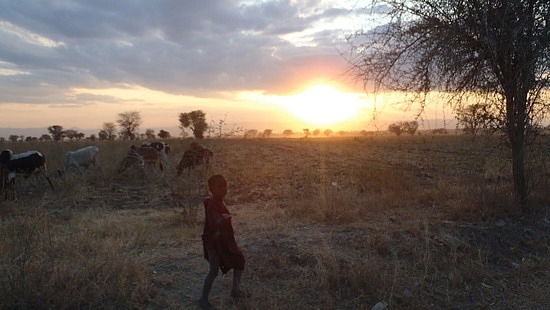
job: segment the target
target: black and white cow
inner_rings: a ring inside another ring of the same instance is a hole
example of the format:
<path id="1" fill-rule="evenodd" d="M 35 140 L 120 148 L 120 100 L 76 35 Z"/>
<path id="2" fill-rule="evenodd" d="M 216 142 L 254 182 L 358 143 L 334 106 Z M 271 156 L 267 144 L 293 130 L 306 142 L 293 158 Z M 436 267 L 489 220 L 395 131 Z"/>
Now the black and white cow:
<path id="1" fill-rule="evenodd" d="M 47 171 L 46 159 L 43 154 L 38 151 L 34 150 L 18 154 L 13 154 L 12 150 L 7 149 L 0 152 L 0 162 L 3 166 L 3 167 L 9 171 L 9 181 L 11 182 L 16 176 L 20 175 L 27 177 L 39 170 L 46 178 L 52 190 L 55 190 Z"/>
<path id="2" fill-rule="evenodd" d="M 66 153 L 66 160 L 64 165 L 60 173 L 63 173 L 71 169 L 76 169 L 80 172 L 82 172 L 82 168 L 87 168 L 91 166 L 101 169 L 99 161 L 99 148 L 96 146 L 89 146 L 82 148 L 75 151 L 70 151 Z"/>
<path id="3" fill-rule="evenodd" d="M 167 167 L 168 161 L 168 156 L 170 155 L 171 151 L 170 145 L 166 142 L 143 142 L 141 147 L 150 147 L 154 148 L 160 153 L 161 161 L 161 170 L 163 170 Z"/>

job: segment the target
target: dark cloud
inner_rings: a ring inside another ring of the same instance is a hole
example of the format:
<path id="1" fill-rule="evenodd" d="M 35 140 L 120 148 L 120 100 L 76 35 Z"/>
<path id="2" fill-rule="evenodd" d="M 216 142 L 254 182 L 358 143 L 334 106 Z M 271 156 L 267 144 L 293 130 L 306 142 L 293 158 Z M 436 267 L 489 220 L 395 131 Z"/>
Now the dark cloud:
<path id="1" fill-rule="evenodd" d="M 351 17 L 358 13 L 348 8 L 324 6 L 318 1 L 251 1 L 243 2 L 224 0 L 199 1 L 195 0 L 176 1 L 120 0 L 68 1 L 0 0 L 0 63 L 25 74 L 0 74 L 0 102 L 30 102 L 34 103 L 81 102 L 83 98 L 72 98 L 67 89 L 76 87 L 83 88 L 115 87 L 119 85 L 133 84 L 170 93 L 203 96 L 223 91 L 264 89 L 270 92 L 278 92 L 300 82 L 300 78 L 313 78 L 321 76 L 335 76 L 344 69 L 338 50 L 346 47 L 343 37 L 347 29 L 334 28 L 315 31 L 313 27 L 336 18 Z M 309 29 L 311 38 L 308 46 L 296 45 L 280 36 L 299 33 Z M 112 98 L 94 98 L 108 102 Z"/>

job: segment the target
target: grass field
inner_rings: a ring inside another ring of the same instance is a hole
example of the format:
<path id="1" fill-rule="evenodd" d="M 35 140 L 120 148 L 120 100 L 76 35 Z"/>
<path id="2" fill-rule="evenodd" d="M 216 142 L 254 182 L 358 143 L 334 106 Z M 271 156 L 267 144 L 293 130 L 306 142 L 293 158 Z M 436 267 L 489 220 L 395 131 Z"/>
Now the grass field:
<path id="1" fill-rule="evenodd" d="M 200 142 L 215 153 L 210 174 L 225 174 L 229 185 L 227 203 L 232 215 L 237 240 L 247 259 L 242 286 L 253 295 L 247 300 L 230 299 L 231 275 L 220 276 L 214 284 L 210 300 L 219 309 L 369 309 L 381 302 L 388 303 L 387 309 L 486 309 L 544 309 L 550 305 L 550 166 L 550 141 L 538 141 L 528 154 L 531 214 L 520 214 L 513 201 L 509 150 L 495 139 L 478 139 L 475 143 L 463 136 L 416 136 L 309 139 L 235 139 L 205 140 Z M 209 266 L 202 256 L 201 234 L 203 217 L 198 173 L 177 177 L 175 167 L 191 140 L 168 140 L 173 150 L 167 171 L 163 176 L 157 170 L 131 171 L 116 176 L 115 170 L 132 143 L 122 141 L 86 143 L 20 143 L 0 145 L 17 153 L 36 148 L 46 155 L 51 173 L 62 166 L 65 152 L 91 144 L 100 146 L 103 171 L 91 169 L 83 174 L 53 178 L 55 192 L 39 176 L 19 180 L 16 185 L 18 201 L 0 201 L 0 308 L 53 308 L 57 309 L 106 308 L 193 309 Z"/>

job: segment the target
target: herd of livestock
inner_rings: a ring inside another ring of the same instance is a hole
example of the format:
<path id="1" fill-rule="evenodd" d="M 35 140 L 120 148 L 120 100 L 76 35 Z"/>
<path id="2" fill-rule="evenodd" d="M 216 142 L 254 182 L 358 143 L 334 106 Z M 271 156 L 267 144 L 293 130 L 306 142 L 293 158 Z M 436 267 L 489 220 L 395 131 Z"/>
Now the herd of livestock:
<path id="1" fill-rule="evenodd" d="M 18 154 L 14 154 L 12 150 L 6 149 L 0 153 L 0 175 L 1 179 L 0 192 L 4 200 L 15 200 L 15 187 L 16 179 L 22 176 L 26 178 L 33 174 L 38 173 L 42 174 L 48 182 L 52 190 L 55 190 L 50 178 L 47 167 L 47 162 L 45 156 L 37 150 L 33 150 Z M 119 165 L 117 169 L 117 173 L 121 173 L 128 169 L 133 169 L 137 168 L 142 169 L 148 166 L 157 165 L 162 173 L 166 168 L 171 151 L 169 143 L 164 142 L 143 142 L 141 146 L 137 147 L 133 145 Z M 101 169 L 99 158 L 99 148 L 96 146 L 87 146 L 74 151 L 67 151 L 64 166 L 56 172 L 61 176 L 66 173 L 75 172 L 82 173 L 84 169 L 92 166 Z M 192 142 L 188 150 L 185 151 L 177 167 L 177 172 L 180 176 L 185 170 L 189 171 L 200 165 L 204 166 L 207 171 L 213 157 L 213 152 L 196 142 Z"/>

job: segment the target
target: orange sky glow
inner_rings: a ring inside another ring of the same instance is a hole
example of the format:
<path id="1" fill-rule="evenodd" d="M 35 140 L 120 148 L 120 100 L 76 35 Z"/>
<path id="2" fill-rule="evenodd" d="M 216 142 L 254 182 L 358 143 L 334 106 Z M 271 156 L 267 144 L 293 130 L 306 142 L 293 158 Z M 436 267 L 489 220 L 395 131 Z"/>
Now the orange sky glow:
<path id="1" fill-rule="evenodd" d="M 348 68 L 345 52 L 350 49 L 345 37 L 359 29 L 372 28 L 384 21 L 380 8 L 364 8 L 355 1 L 330 0 L 317 2 L 277 1 L 152 2 L 108 7 L 99 2 L 61 2 L 53 4 L 23 0 L 4 3 L 0 14 L 0 137 L 20 134 L 17 129 L 36 128 L 36 135 L 45 134 L 49 126 L 56 125 L 96 135 L 106 122 L 116 122 L 119 113 L 138 111 L 142 118 L 141 133 L 148 129 L 169 131 L 174 138 L 180 135 L 178 114 L 199 110 L 205 111 L 208 124 L 224 120 L 228 129 L 234 128 L 263 130 L 271 128 L 275 134 L 288 129 L 298 132 L 305 128 L 351 131 L 383 129 L 392 121 L 414 119 L 415 109 L 401 109 L 390 107 L 396 97 L 390 94 L 366 95 L 357 82 L 345 74 Z M 424 115 L 427 119 L 433 118 L 441 108 L 436 106 Z M 375 109 L 377 123 L 372 123 Z"/>

